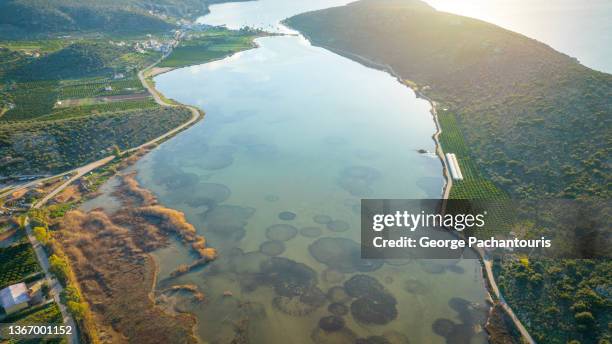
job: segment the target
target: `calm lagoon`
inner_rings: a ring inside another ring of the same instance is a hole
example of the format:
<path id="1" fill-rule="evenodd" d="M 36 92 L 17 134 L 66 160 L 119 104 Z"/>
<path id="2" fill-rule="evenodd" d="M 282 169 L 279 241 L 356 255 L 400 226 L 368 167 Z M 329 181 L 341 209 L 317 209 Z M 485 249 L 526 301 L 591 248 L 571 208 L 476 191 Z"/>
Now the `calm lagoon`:
<path id="1" fill-rule="evenodd" d="M 206 110 L 206 119 L 149 153 L 136 166 L 141 184 L 156 194 L 163 205 L 181 210 L 220 253 L 219 260 L 176 279 L 168 276 L 178 265 L 192 262 L 188 248 L 177 243 L 154 253 L 160 265 L 159 288 L 186 283 L 198 285 L 208 300 L 200 304 L 180 299 L 175 307 L 196 314 L 198 334 L 203 342 L 218 343 L 245 340 L 255 343 L 353 343 L 355 339 L 383 335 L 392 343 L 443 343 L 447 340 L 437 333 L 478 343 L 486 341 L 480 327 L 485 315 L 485 292 L 479 264 L 476 260 L 440 260 L 364 261 L 359 256 L 359 198 L 435 198 L 440 196 L 443 188 L 442 167 L 436 156 L 416 153 L 419 148 L 433 152 L 435 127 L 427 103 L 387 73 L 372 69 L 312 45 L 301 36 L 276 36 L 257 39 L 259 47 L 212 63 L 180 69 L 155 77 L 156 86 L 165 96 Z M 277 21 L 306 10 L 338 5 L 344 1 L 314 1 L 311 8 L 302 1 L 265 1 L 212 5 L 212 13 L 200 21 L 237 27 L 247 24 L 278 32 L 284 30 Z M 357 301 L 359 288 L 384 289 L 380 301 L 383 315 L 370 320 L 368 309 L 377 306 Z"/>

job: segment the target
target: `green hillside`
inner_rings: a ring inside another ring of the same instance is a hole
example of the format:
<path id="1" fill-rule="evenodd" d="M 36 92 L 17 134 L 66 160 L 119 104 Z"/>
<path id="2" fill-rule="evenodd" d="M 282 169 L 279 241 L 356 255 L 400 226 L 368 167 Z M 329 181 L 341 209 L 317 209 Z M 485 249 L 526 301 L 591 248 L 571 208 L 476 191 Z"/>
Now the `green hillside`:
<path id="1" fill-rule="evenodd" d="M 107 1 L 35 0 L 11 0 L 0 3 L 0 38 L 13 38 L 52 34 L 69 34 L 73 32 L 91 31 L 112 32 L 134 32 L 138 33 L 159 31 L 171 29 L 171 25 L 161 18 L 152 15 L 143 9 L 132 5 L 132 1 L 119 2 L 115 1 Z"/>
<path id="2" fill-rule="evenodd" d="M 441 142 L 445 151 L 456 153 L 467 179 L 463 182 L 455 183 L 450 193 L 453 198 L 593 198 L 610 199 L 610 149 L 612 142 L 612 75 L 595 71 L 581 65 L 576 60 L 532 39 L 481 21 L 437 11 L 417 0 L 364 0 L 345 6 L 302 14 L 288 19 L 287 24 L 308 36 L 313 43 L 367 64 L 392 71 L 438 104 L 439 118 L 442 129 Z M 612 268 L 608 261 L 584 260 L 559 260 L 525 261 L 508 259 L 495 264 L 495 275 L 504 297 L 537 342 L 560 344 L 609 343 L 611 339 L 612 303 L 609 296 L 612 279 Z"/>
<path id="3" fill-rule="evenodd" d="M 0 2 L 0 39 L 30 37 L 40 37 L 88 33 L 101 34 L 138 34 L 165 31 L 171 29 L 179 18 L 186 18 L 191 19 L 207 13 L 209 4 L 223 2 L 223 0 L 160 0 L 156 1 L 138 0 L 6 0 Z"/>
<path id="4" fill-rule="evenodd" d="M 79 78 L 109 72 L 117 65 L 116 61 L 119 60 L 122 54 L 127 53 L 127 49 L 123 49 L 113 46 L 106 42 L 77 42 L 57 51 L 34 60 L 20 68 L 15 69 L 12 76 L 14 79 L 27 80 L 41 80 L 60 79 Z M 79 69 L 74 67 L 79 65 Z"/>
<path id="5" fill-rule="evenodd" d="M 135 147 L 161 135 L 187 121 L 191 117 L 188 109 L 154 107 L 156 108 L 141 109 L 49 121 L 29 121 L 0 123 L 0 175 L 10 175 L 22 173 L 59 173 L 107 156 L 112 152 L 111 148 L 116 145 L 123 149 Z"/>
<path id="6" fill-rule="evenodd" d="M 564 197 L 595 196 L 609 198 L 611 181 L 609 161 L 612 133 L 612 75 L 595 71 L 581 65 L 574 59 L 558 52 L 544 44 L 479 20 L 438 12 L 418 1 L 361 1 L 350 5 L 299 15 L 289 19 L 288 24 L 309 36 L 315 44 L 340 52 L 350 52 L 392 67 L 401 77 L 415 82 L 422 92 L 456 114 L 457 121 L 472 152 L 472 159 L 482 167 L 484 175 L 515 197 Z"/>

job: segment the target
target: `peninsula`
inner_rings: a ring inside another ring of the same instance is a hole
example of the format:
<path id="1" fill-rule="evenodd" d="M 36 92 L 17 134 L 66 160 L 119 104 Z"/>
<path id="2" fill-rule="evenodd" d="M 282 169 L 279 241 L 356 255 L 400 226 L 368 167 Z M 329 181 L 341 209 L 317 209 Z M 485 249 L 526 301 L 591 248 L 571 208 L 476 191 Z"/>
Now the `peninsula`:
<path id="1" fill-rule="evenodd" d="M 373 67 L 387 70 L 432 102 L 441 126 L 440 142 L 445 152 L 455 153 L 465 179 L 453 182 L 450 198 L 581 198 L 594 197 L 609 199 L 611 178 L 609 162 L 612 97 L 612 75 L 592 70 L 580 64 L 577 60 L 556 51 L 540 42 L 482 21 L 438 11 L 421 1 L 363 0 L 348 5 L 301 14 L 288 19 L 284 23 L 306 35 L 312 43 Z M 530 262 L 517 260 L 510 262 L 496 262 L 493 268 L 503 297 L 525 324 L 536 341 L 550 343 L 596 343 L 609 337 L 610 304 L 598 290 L 599 280 L 608 276 L 612 266 L 606 261 L 567 260 Z"/>

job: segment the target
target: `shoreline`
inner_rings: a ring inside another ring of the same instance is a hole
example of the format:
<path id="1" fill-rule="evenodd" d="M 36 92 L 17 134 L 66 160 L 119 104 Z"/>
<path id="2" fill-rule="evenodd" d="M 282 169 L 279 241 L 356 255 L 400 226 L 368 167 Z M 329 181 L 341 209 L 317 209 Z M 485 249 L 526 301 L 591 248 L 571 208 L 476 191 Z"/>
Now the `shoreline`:
<path id="1" fill-rule="evenodd" d="M 176 127 L 150 140 L 135 147 L 129 148 L 119 152 L 119 156 L 110 155 L 69 171 L 62 172 L 56 176 L 46 177 L 40 180 L 45 180 L 59 176 L 73 174 L 70 178 L 56 188 L 52 190 L 32 206 L 36 209 L 41 208 L 88 173 L 98 170 L 116 162 L 119 157 L 133 160 L 115 172 L 110 176 L 117 176 L 120 171 L 132 165 L 160 144 L 172 138 L 201 120 L 205 117 L 205 112 L 195 107 L 177 102 L 167 98 L 155 88 L 155 84 L 146 79 L 152 76 L 146 73 L 156 69 L 156 65 L 168 56 L 164 55 L 158 60 L 141 70 L 137 74 L 139 80 L 158 105 L 164 107 L 185 108 L 191 112 L 191 116 L 188 120 Z M 155 296 L 158 291 L 157 284 L 159 277 L 159 263 L 153 254 L 148 253 L 147 257 L 151 263 L 151 282 L 150 289 L 146 291 L 148 300 L 155 306 Z M 197 334 L 198 318 L 190 312 L 187 316 L 193 321 L 190 331 L 191 338 L 198 342 L 202 342 Z M 65 318 L 73 321 L 72 315 L 67 313 L 63 303 L 57 302 Z M 174 70 L 175 68 L 163 68 L 160 70 L 156 70 L 153 76 Z M 86 193 L 81 195 L 78 204 L 86 201 L 90 196 Z M 7 192 L 11 192 L 28 187 L 29 183 L 21 187 L 11 189 Z M 96 337 L 100 334 L 97 328 L 94 333 L 90 334 Z M 45 253 L 43 260 L 49 259 Z M 220 59 L 239 53 L 239 51 Z M 40 182 L 36 179 L 32 184 Z M 72 341 L 78 341 L 73 336 Z M 123 165 L 119 160 L 118 164 Z M 257 44 L 253 44 L 254 49 Z M 71 267 L 72 262 L 68 262 Z M 79 288 L 81 283 L 78 281 Z"/>
<path id="2" fill-rule="evenodd" d="M 260 48 L 260 45 L 256 41 L 256 39 L 274 36 L 283 36 L 289 34 L 280 34 L 266 33 L 255 37 L 253 40 L 250 48 L 234 52 L 228 55 L 210 60 L 205 62 L 195 63 L 181 66 L 167 67 L 155 67 L 161 60 L 146 68 L 141 71 L 149 70 L 152 72 L 145 75 L 145 80 L 148 78 L 152 79 L 157 76 L 181 69 L 195 66 L 204 65 L 215 62 L 224 60 L 232 57 L 238 54 L 255 49 Z M 180 105 L 190 107 L 190 105 L 183 104 L 176 102 Z M 252 0 L 244 0 L 247 1 L 254 1 Z M 163 95 L 161 92 L 157 91 L 158 92 Z"/>
<path id="3" fill-rule="evenodd" d="M 437 111 L 437 103 L 426 96 L 407 82 L 396 73 L 391 66 L 375 62 L 362 56 L 325 45 L 317 45 L 313 44 L 311 38 L 304 34 L 300 33 L 312 46 L 319 47 L 330 51 L 333 53 L 346 58 L 352 61 L 362 64 L 366 67 L 382 71 L 387 73 L 393 77 L 401 84 L 409 88 L 415 93 L 416 97 L 427 101 L 430 105 L 430 113 L 433 119 L 436 130 L 431 136 L 435 144 L 435 152 L 442 165 L 443 178 L 445 182 L 442 188 L 442 199 L 448 199 L 452 185 L 452 178 L 450 174 L 439 137 L 442 132 L 441 126 L 439 122 Z"/>
<path id="4" fill-rule="evenodd" d="M 165 97 L 163 93 L 156 89 L 152 78 L 171 71 L 192 66 L 206 64 L 224 59 L 251 49 L 245 49 L 223 57 L 202 63 L 177 67 L 155 67 L 164 57 L 149 66 L 138 72 L 139 80 L 159 105 L 170 107 L 181 107 L 189 109 L 192 113 L 192 117 L 186 122 L 160 136 L 139 146 L 125 150 L 121 154 L 136 152 L 143 148 L 148 148 L 166 141 L 205 117 L 204 111 L 192 106 L 180 103 Z M 452 181 L 439 138 L 442 131 L 437 112 L 437 103 L 423 94 L 406 80 L 398 76 L 390 66 L 377 63 L 361 56 L 326 46 L 318 46 L 370 68 L 381 70 L 388 73 L 395 78 L 402 84 L 410 88 L 415 94 L 417 98 L 422 98 L 430 103 L 430 112 L 437 130 L 432 135 L 436 148 L 436 153 L 442 164 L 445 183 L 442 189 L 442 199 L 448 199 L 452 186 Z M 484 256 L 478 253 L 487 292 L 488 300 L 492 300 L 492 292 L 486 269 Z M 151 255 L 154 266 L 154 274 L 149 297 L 153 298 L 157 290 L 156 286 L 158 278 L 159 268 L 158 260 Z M 199 341 L 196 328 L 198 319 L 194 317 L 196 322 L 193 329 L 193 333 Z M 67 180 L 66 185 L 70 184 L 83 175 Z M 64 189 L 60 187 L 52 192 L 57 191 L 48 200 Z M 113 158 L 92 170 L 102 167 L 114 159 Z M 252 49 L 260 47 L 254 40 Z M 147 151 L 135 160 L 138 160 L 150 151 Z M 310 38 L 302 34 L 312 44 Z M 491 313 L 489 311 L 488 324 Z"/>
<path id="5" fill-rule="evenodd" d="M 396 73 L 391 66 L 373 61 L 363 56 L 325 45 L 314 45 L 312 39 L 305 34 L 300 32 L 303 37 L 308 40 L 311 45 L 322 48 L 361 64 L 367 67 L 382 71 L 387 73 L 412 90 L 418 98 L 422 98 L 430 103 L 430 112 L 437 130 L 432 136 L 436 146 L 436 154 L 442 163 L 443 169 L 443 176 L 445 183 L 442 189 L 442 198 L 443 200 L 442 209 L 444 209 L 446 202 L 449 198 L 453 183 L 439 138 L 442 131 L 437 112 L 437 103 L 422 93 L 412 85 Z M 481 273 L 486 293 L 486 301 L 491 305 L 485 322 L 482 326 L 490 337 L 494 335 L 487 329 L 491 321 L 495 307 L 500 307 L 505 316 L 509 317 L 524 340 L 531 344 L 536 343 L 522 323 L 515 314 L 511 308 L 504 300 L 497 286 L 492 269 L 492 265 L 483 252 L 473 249 L 477 256 L 481 267 Z"/>

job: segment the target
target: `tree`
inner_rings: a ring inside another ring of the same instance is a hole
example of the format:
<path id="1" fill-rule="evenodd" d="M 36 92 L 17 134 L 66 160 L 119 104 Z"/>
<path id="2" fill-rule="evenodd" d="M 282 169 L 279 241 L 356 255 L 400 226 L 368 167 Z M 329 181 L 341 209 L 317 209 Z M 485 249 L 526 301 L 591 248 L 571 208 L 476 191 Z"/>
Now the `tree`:
<path id="1" fill-rule="evenodd" d="M 113 145 L 112 147 L 113 155 L 116 157 L 114 158 L 120 159 L 122 155 L 120 148 L 119 149 L 118 145 Z"/>
<path id="2" fill-rule="evenodd" d="M 17 223 L 20 229 L 25 229 L 27 223 L 27 219 L 26 215 L 21 215 L 17 217 Z"/>
<path id="3" fill-rule="evenodd" d="M 42 245 L 47 246 L 51 237 L 51 235 L 46 228 L 38 226 L 33 229 L 34 235 L 36 238 Z"/>
<path id="4" fill-rule="evenodd" d="M 79 289 L 73 286 L 69 285 L 62 291 L 61 298 L 62 302 L 66 304 L 69 312 L 74 316 L 76 320 L 82 320 L 85 316 L 87 312 L 87 304 L 84 302 Z"/>
<path id="5" fill-rule="evenodd" d="M 588 326 L 586 327 L 593 325 L 595 322 L 595 318 L 591 312 L 579 312 L 581 313 L 576 313 L 576 315 L 574 315 L 574 318 L 578 324 Z"/>
<path id="6" fill-rule="evenodd" d="M 82 320 L 85 316 L 87 309 L 87 305 L 84 303 L 80 302 L 69 301 L 66 305 L 68 310 L 74 317 L 77 321 Z"/>
<path id="7" fill-rule="evenodd" d="M 42 283 L 41 290 L 41 291 L 44 297 L 47 298 L 49 297 L 50 288 L 49 285 L 46 280 Z"/>
<path id="8" fill-rule="evenodd" d="M 59 256 L 53 253 L 49 259 L 50 271 L 57 277 L 61 284 L 65 286 L 68 279 L 69 269 L 67 262 Z"/>

